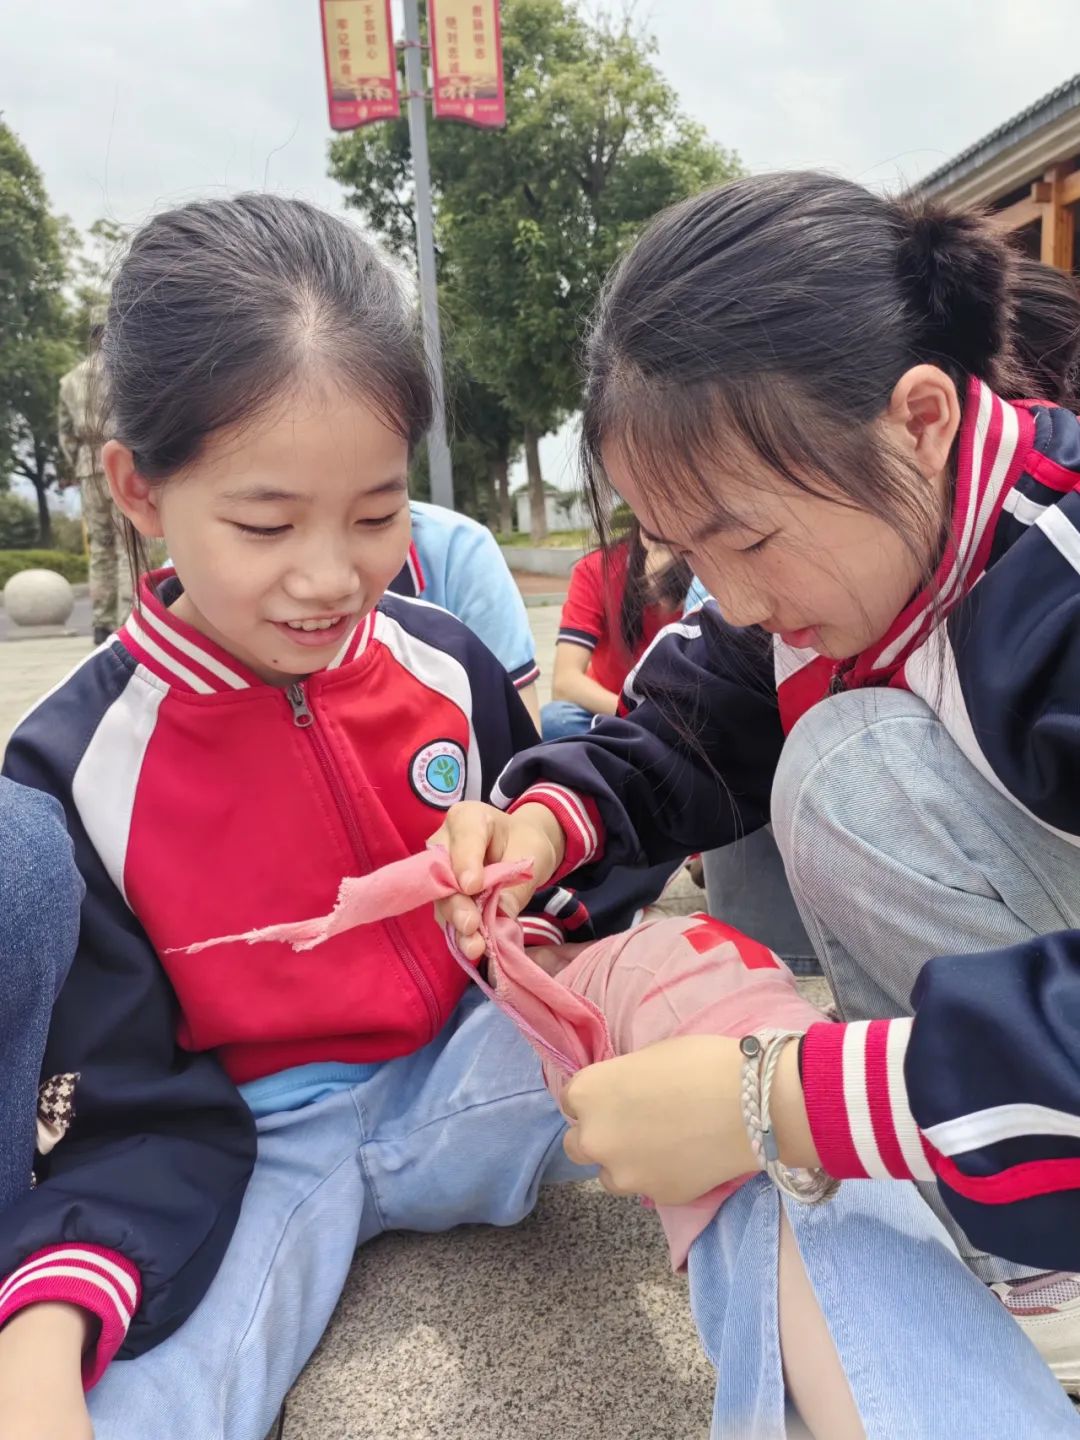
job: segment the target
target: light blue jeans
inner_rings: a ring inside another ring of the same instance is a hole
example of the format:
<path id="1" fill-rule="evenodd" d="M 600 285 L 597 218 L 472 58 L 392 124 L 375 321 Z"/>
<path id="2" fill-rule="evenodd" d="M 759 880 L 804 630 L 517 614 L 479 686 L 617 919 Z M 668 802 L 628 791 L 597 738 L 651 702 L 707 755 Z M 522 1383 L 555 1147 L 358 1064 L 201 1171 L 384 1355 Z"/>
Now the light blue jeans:
<path id="1" fill-rule="evenodd" d="M 796 974 L 821 974 L 821 967 L 800 917 L 787 880 L 782 860 L 769 826 L 762 828 L 726 846 L 703 853 L 703 869 L 709 913 L 764 944 L 780 955 Z"/>
<path id="2" fill-rule="evenodd" d="M 554 700 L 544 705 L 541 710 L 541 734 L 545 742 L 583 734 L 588 732 L 596 718 L 594 714 L 583 707 L 573 702 Z"/>
<path id="3" fill-rule="evenodd" d="M 989 784 L 962 754 L 929 708 L 918 697 L 894 690 L 864 690 L 827 699 L 805 715 L 789 736 L 775 779 L 772 801 L 773 827 L 795 899 L 845 1020 L 910 1015 L 910 995 L 921 967 L 935 955 L 973 953 L 1008 946 L 1041 934 L 1080 925 L 1080 851 L 1038 824 Z M 1025 1267 L 981 1253 L 954 1229 L 960 1251 L 982 1280 L 991 1282 L 1034 1273 Z M 926 1198 L 940 1207 L 936 1189 L 929 1187 Z"/>
<path id="4" fill-rule="evenodd" d="M 89 1400 L 97 1440 L 263 1440 L 284 1397 L 325 1330 L 359 1245 L 386 1229 L 441 1230 L 463 1223 L 515 1224 L 533 1207 L 540 1183 L 584 1178 L 562 1151 L 563 1121 L 541 1083 L 538 1061 L 502 1014 L 473 992 L 438 1039 L 419 1053 L 388 1063 L 359 1084 L 295 1110 L 259 1119 L 259 1156 L 235 1235 L 219 1274 L 199 1309 L 177 1333 L 137 1361 L 114 1363 Z M 847 1187 L 838 1203 L 818 1210 L 792 1210 L 792 1223 L 872 1439 L 956 1440 L 957 1435 L 1033 1440 L 1080 1430 L 1059 1387 L 1002 1306 L 964 1269 L 944 1232 L 910 1187 L 864 1184 Z M 728 1440 L 780 1440 L 784 1433 L 784 1393 L 777 1338 L 778 1199 L 771 1186 L 757 1180 L 739 1192 L 695 1245 L 690 1262 L 691 1300 L 706 1349 L 719 1374 L 712 1435 Z M 687 1435 L 700 1432 L 706 1417 L 687 1416 Z M 616 1433 L 628 1434 L 636 1419 L 626 1416 Z"/>
<path id="5" fill-rule="evenodd" d="M 0 1211 L 29 1188 L 33 1160 L 38 1089 L 43 1055 L 52 1008 L 75 954 L 84 886 L 74 864 L 72 847 L 60 805 L 51 797 L 0 777 Z"/>

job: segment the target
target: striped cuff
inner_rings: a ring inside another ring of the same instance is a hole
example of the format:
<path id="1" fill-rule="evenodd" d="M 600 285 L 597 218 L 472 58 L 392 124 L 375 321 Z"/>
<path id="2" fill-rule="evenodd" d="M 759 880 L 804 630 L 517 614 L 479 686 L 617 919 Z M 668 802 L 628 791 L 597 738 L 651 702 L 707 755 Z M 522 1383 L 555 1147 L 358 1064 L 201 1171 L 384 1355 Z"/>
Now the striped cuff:
<path id="1" fill-rule="evenodd" d="M 548 883 L 555 883 L 579 867 L 590 862 L 603 850 L 603 825 L 595 802 L 562 786 L 545 781 L 532 786 L 508 806 L 508 813 L 512 813 L 526 804 L 541 804 L 552 812 L 565 836 L 565 849 L 563 862 Z"/>
<path id="2" fill-rule="evenodd" d="M 131 1262 L 116 1252 L 93 1245 L 52 1246 L 33 1255 L 0 1285 L 0 1327 L 19 1311 L 36 1303 L 64 1303 L 77 1306 L 93 1314 L 101 1324 L 96 1342 L 83 1357 L 83 1383 L 86 1390 L 98 1382 L 122 1343 L 142 1297 L 139 1271 Z"/>
<path id="3" fill-rule="evenodd" d="M 889 1178 L 931 1181 L 935 1179 L 921 1135 L 910 1109 L 904 1076 L 904 1064 L 912 1026 L 911 1018 L 839 1024 L 819 1023 L 808 1030 L 802 1051 L 804 1096 L 810 1127 L 822 1166 L 834 1178 Z"/>
<path id="4" fill-rule="evenodd" d="M 534 659 L 508 673 L 514 688 L 520 690 L 533 683 L 539 678 L 541 672 L 538 663 Z"/>
<path id="5" fill-rule="evenodd" d="M 557 923 L 548 917 L 534 914 L 522 914 L 518 920 L 525 947 L 559 945 L 564 943 L 565 937 Z"/>
<path id="6" fill-rule="evenodd" d="M 557 634 L 557 642 L 574 644 L 582 647 L 590 651 L 594 651 L 599 643 L 599 637 L 589 632 L 570 628 L 561 628 Z"/>

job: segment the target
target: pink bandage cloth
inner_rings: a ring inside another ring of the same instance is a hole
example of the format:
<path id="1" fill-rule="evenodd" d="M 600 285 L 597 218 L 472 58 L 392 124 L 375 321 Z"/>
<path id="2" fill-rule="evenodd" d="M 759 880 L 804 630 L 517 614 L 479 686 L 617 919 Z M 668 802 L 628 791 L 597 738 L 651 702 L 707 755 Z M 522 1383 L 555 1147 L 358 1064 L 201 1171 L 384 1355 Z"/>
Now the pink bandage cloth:
<path id="1" fill-rule="evenodd" d="M 479 905 L 486 948 L 487 976 L 462 955 L 448 932 L 450 950 L 477 985 L 508 1015 L 541 1057 L 545 1082 L 556 1100 L 578 1069 L 674 1036 L 692 1034 L 740 1035 L 763 1027 L 802 1030 L 821 1020 L 821 1013 L 799 995 L 791 972 L 767 948 L 714 919 L 702 915 L 645 922 L 631 931 L 590 944 L 524 949 L 518 923 L 497 911 L 501 890 L 529 877 L 530 862 L 508 862 L 487 866 Z M 343 930 L 380 921 L 432 903 L 459 890 L 445 850 L 432 849 L 364 876 L 344 879 L 333 911 L 324 917 L 269 927 L 192 945 L 185 954 L 236 941 L 289 943 L 297 952 L 312 949 Z M 688 1205 L 657 1207 L 676 1269 L 683 1267 L 691 1245 L 742 1180 L 731 1181 Z"/>

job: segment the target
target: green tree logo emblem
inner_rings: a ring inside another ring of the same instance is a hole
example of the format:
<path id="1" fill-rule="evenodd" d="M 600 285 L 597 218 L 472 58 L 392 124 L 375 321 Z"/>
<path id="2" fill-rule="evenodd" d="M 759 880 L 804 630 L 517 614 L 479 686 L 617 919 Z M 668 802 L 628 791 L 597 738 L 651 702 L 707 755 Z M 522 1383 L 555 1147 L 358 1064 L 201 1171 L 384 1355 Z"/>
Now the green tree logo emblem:
<path id="1" fill-rule="evenodd" d="M 427 779 L 434 789 L 443 794 L 451 794 L 457 789 L 460 780 L 461 770 L 460 764 L 453 756 L 439 755 L 430 762 L 427 768 Z"/>

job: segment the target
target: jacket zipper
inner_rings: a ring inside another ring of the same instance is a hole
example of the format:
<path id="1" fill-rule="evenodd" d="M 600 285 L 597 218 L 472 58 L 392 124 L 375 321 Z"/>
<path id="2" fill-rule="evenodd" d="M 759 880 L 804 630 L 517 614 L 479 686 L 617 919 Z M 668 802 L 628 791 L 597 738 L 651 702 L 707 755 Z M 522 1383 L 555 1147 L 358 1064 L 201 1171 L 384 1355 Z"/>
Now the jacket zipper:
<path id="1" fill-rule="evenodd" d="M 302 682 L 295 682 L 285 691 L 295 726 L 308 732 L 316 757 L 332 795 L 363 874 L 372 873 L 371 861 L 345 785 L 341 779 L 333 755 L 312 711 Z M 429 981 L 422 968 L 413 957 L 403 937 L 397 920 L 383 921 L 389 931 L 396 952 L 410 974 L 425 1003 L 433 1038 L 438 1028 L 438 1005 Z"/>
<path id="2" fill-rule="evenodd" d="M 828 690 L 829 695 L 834 696 L 846 692 L 848 679 L 854 667 L 852 660 L 839 663 L 830 680 Z"/>

